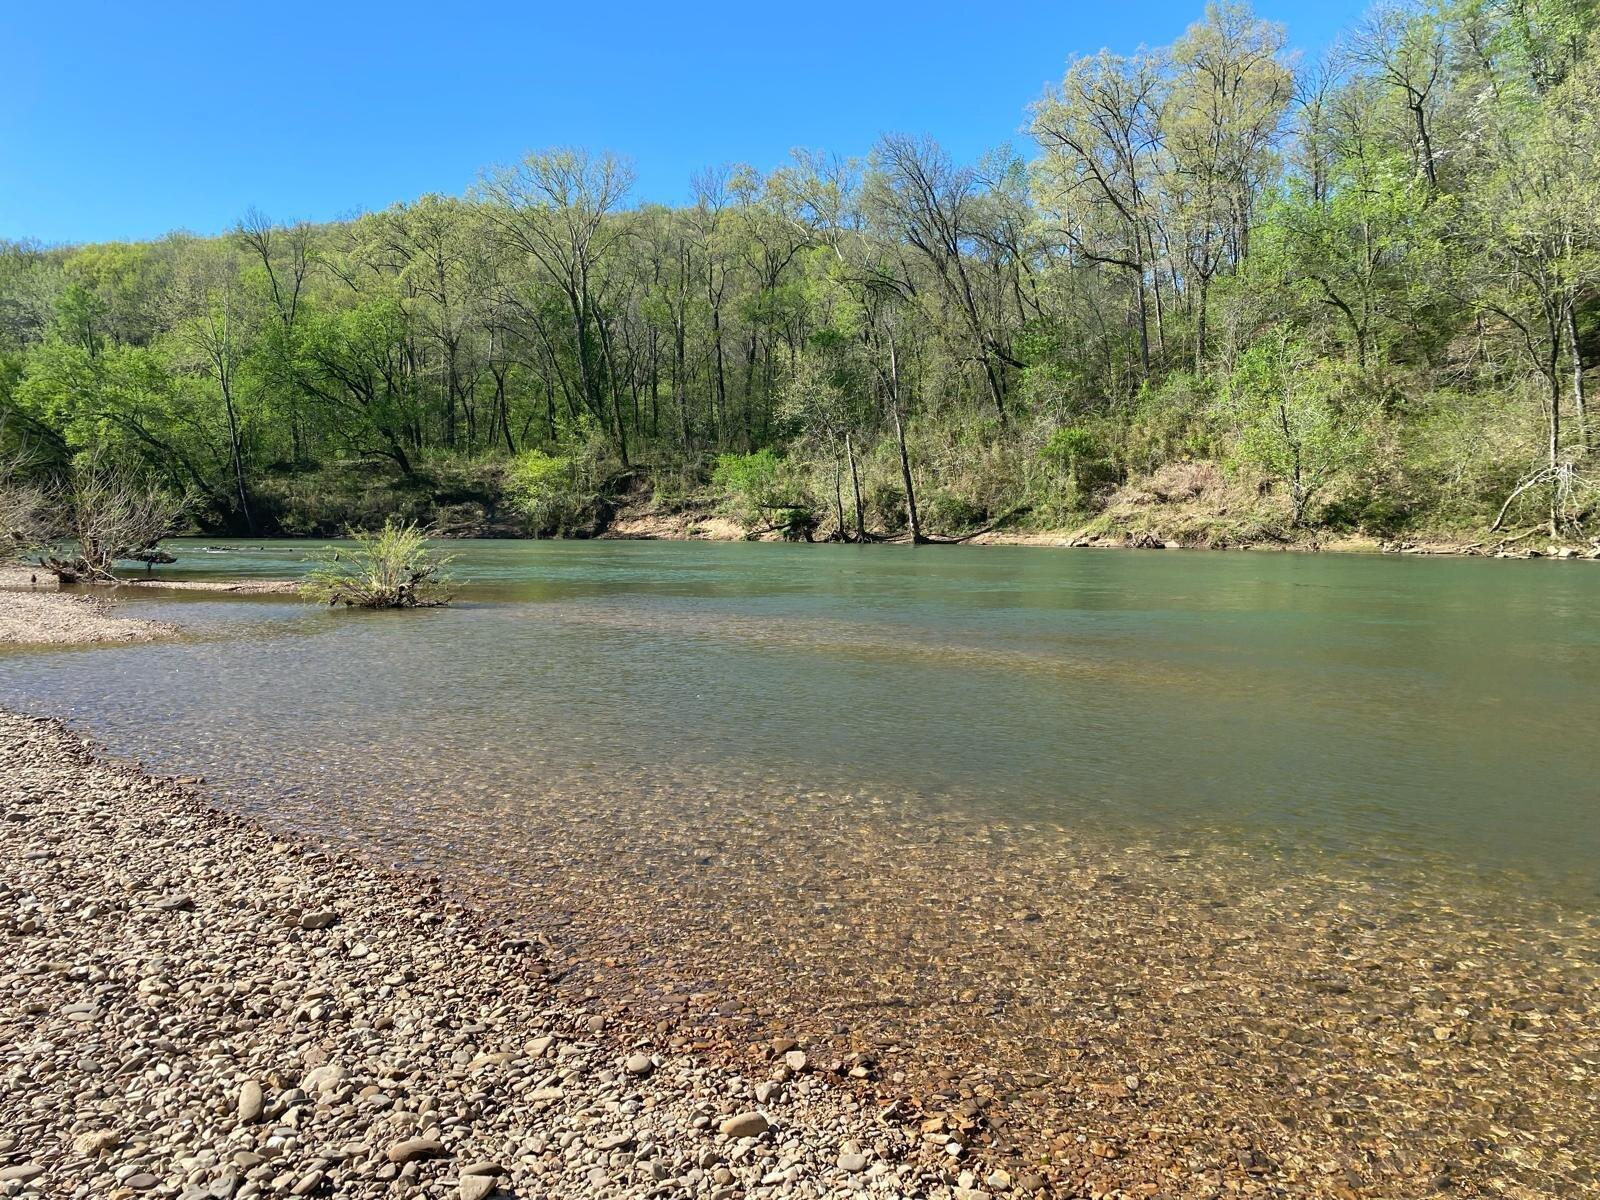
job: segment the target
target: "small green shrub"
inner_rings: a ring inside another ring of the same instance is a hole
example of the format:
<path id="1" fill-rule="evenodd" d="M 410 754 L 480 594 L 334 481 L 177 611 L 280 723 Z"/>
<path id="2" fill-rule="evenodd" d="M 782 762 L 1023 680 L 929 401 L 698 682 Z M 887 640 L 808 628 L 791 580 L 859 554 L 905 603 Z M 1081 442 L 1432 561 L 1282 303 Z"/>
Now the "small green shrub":
<path id="1" fill-rule="evenodd" d="M 866 501 L 869 523 L 875 523 L 890 534 L 905 529 L 909 522 L 905 494 L 902 488 L 892 483 L 876 481 L 866 487 Z"/>
<path id="2" fill-rule="evenodd" d="M 940 491 L 923 498 L 919 496 L 919 509 L 925 524 L 932 530 L 947 533 L 957 533 L 971 529 L 981 524 L 988 515 L 983 509 L 963 497 Z"/>
<path id="3" fill-rule="evenodd" d="M 323 604 L 375 609 L 390 608 L 436 607 L 448 604 L 452 596 L 446 591 L 451 581 L 442 571 L 451 559 L 434 556 L 427 546 L 428 532 L 414 523 L 399 523 L 390 517 L 380 532 L 349 531 L 354 548 L 331 547 L 325 550 L 301 587 L 302 596 Z"/>

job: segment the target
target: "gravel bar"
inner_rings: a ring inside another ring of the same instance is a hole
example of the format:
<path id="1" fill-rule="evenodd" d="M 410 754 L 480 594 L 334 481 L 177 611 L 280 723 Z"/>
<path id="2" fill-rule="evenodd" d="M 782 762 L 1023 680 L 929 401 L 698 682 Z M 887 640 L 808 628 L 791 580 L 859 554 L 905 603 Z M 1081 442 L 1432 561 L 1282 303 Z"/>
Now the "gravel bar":
<path id="1" fill-rule="evenodd" d="M 115 762 L 58 722 L 0 712 L 0 1164 L 0 1196 L 242 1198 L 254 1196 L 423 1197 L 713 1197 L 930 1196 L 966 1200 L 1034 1184 L 939 1160 L 893 1110 L 808 1065 L 803 1047 L 775 1040 L 768 1074 L 707 1060 L 553 992 L 534 941 L 514 940 L 453 899 L 439 880 L 376 867 L 337 851 L 280 836 L 209 806 L 200 780 L 151 778 L 135 764 Z"/>

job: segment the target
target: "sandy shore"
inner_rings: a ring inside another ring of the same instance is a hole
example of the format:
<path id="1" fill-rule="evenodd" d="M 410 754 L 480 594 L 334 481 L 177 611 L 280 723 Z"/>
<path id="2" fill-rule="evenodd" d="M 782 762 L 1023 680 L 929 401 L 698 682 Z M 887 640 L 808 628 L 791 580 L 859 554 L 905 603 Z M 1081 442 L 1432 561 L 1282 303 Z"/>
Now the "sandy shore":
<path id="1" fill-rule="evenodd" d="M 0 644 L 27 645 L 142 642 L 173 635 L 178 630 L 171 624 L 116 615 L 110 596 L 115 589 L 73 592 L 62 591 L 54 577 L 47 572 L 10 567 L 0 570 Z M 239 595 L 294 594 L 299 586 L 292 581 L 176 581 L 157 578 L 120 581 L 117 588 L 206 592 Z"/>
<path id="2" fill-rule="evenodd" d="M 341 854 L 280 839 L 208 807 L 192 781 L 158 780 L 107 759 L 55 722 L 0 713 L 0 801 L 7 843 L 0 874 L 0 1195 L 217 1198 L 280 1195 L 488 1197 L 939 1195 L 974 1198 L 985 1186 L 920 1141 L 793 1044 L 774 1043 L 764 1079 L 702 1061 L 684 1047 L 553 995 L 534 944 L 500 937 L 433 882 L 376 870 Z"/>

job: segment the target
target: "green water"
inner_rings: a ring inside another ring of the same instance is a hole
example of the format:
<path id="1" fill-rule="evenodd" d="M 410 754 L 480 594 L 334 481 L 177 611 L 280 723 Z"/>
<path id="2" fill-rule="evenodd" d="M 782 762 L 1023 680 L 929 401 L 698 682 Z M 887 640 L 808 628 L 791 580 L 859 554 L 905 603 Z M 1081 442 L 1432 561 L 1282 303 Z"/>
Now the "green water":
<path id="1" fill-rule="evenodd" d="M 125 612 L 176 619 L 195 632 L 177 643 L 12 653 L 0 658 L 0 703 L 75 716 L 116 748 L 262 793 L 378 783 L 390 770 L 435 789 L 468 777 L 533 797 L 559 780 L 596 787 L 707 786 L 758 798 L 763 789 L 817 789 L 887 796 L 913 813 L 919 805 L 1052 823 L 1113 838 L 1224 835 L 1376 861 L 1427 861 L 1523 876 L 1589 898 L 1600 884 L 1600 569 L 1594 564 L 1259 554 L 1065 552 L 1045 549 L 800 547 L 764 544 L 467 542 L 451 545 L 464 585 L 452 610 L 393 614 L 325 613 L 283 598 L 220 598 L 198 593 L 134 594 Z M 303 569 L 306 543 L 179 543 L 173 577 L 285 577 Z"/>
<path id="2" fill-rule="evenodd" d="M 1308 1162 L 1392 1196 L 1431 1195 L 1438 1164 L 1455 1164 L 1463 1194 L 1537 1197 L 1592 1193 L 1600 1154 L 1600 870 L 1600 566 L 1331 556 L 713 544 L 496 542 L 453 545 L 465 584 L 454 608 L 410 613 L 328 612 L 288 598 L 145 591 L 126 597 L 129 613 L 179 622 L 183 637 L 143 645 L 0 651 L 0 705 L 59 715 L 157 770 L 206 776 L 216 800 L 268 823 L 431 873 L 537 942 L 547 970 L 575 1003 L 613 1006 L 641 1027 L 748 1046 L 782 1033 L 816 1046 L 877 1048 L 885 1077 L 924 1097 L 958 1079 L 988 1097 L 1002 1150 L 1033 1162 L 1059 1130 L 1123 1139 L 1131 1128 L 1195 1130 L 1197 1161 L 1232 1156 L 1231 1131 L 1251 1128 L 1271 1162 Z M 303 569 L 303 543 L 210 553 L 183 545 L 179 575 L 282 577 Z M 1098 1103 L 1132 1074 L 1145 1081 L 1121 1108 Z"/>

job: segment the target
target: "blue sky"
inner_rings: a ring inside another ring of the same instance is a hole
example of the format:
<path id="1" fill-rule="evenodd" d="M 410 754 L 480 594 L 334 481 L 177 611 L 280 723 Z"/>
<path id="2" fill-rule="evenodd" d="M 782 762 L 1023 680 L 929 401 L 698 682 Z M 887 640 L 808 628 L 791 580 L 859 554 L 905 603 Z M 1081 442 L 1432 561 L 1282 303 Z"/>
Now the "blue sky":
<path id="1" fill-rule="evenodd" d="M 940 0 L 772 5 L 749 3 L 482 4 L 472 0 L 191 5 L 190 3 L 17 4 L 6 20 L 5 72 L 0 73 L 0 237 L 66 242 L 155 237 L 175 228 L 217 233 L 254 205 L 275 218 L 327 219 L 435 192 L 461 194 L 487 165 L 514 160 L 527 150 L 567 144 L 614 150 L 635 161 L 637 198 L 679 203 L 694 170 L 725 161 L 775 167 L 797 146 L 861 154 L 882 131 L 930 134 L 965 159 L 1016 135 L 1026 106 L 1074 53 L 1168 43 L 1202 13 L 1202 1 L 954 4 Z M 1313 53 L 1361 15 L 1366 3 L 1261 0 L 1256 11 L 1288 26 L 1291 43 Z"/>

